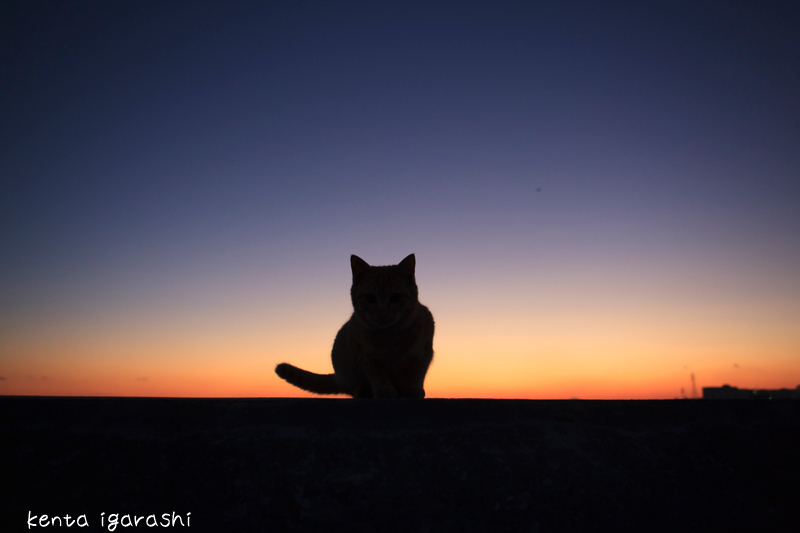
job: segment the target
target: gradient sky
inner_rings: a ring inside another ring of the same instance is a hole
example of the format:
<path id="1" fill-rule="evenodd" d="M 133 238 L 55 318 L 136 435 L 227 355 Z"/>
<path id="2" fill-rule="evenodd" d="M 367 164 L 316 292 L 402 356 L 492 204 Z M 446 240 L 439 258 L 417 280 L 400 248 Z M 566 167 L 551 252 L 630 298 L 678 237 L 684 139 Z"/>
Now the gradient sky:
<path id="1" fill-rule="evenodd" d="M 330 349 L 335 333 L 351 313 L 349 255 L 355 253 L 371 264 L 392 264 L 415 252 L 420 299 L 436 317 L 435 357 L 425 385 L 429 397 L 564 398 L 673 398 L 691 394 L 691 373 L 700 387 L 793 388 L 800 382 L 800 18 L 787 2 L 671 2 L 4 2 L 0 16 L 0 175 L 0 394 L 164 396 L 309 396 L 277 379 L 273 367 L 283 360 L 316 372 L 331 372 Z"/>

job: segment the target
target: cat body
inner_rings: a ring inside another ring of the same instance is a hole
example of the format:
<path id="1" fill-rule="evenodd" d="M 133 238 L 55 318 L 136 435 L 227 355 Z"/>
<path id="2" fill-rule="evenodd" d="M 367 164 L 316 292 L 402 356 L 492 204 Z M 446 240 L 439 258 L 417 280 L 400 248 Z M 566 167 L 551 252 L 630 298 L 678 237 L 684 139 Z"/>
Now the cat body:
<path id="1" fill-rule="evenodd" d="M 306 371 L 285 363 L 278 364 L 275 372 L 288 382 L 302 389 L 319 394 L 347 394 L 357 398 L 424 398 L 424 379 L 433 357 L 434 320 L 428 308 L 419 303 L 415 275 L 415 257 L 412 253 L 397 265 L 383 266 L 371 266 L 355 255 L 350 256 L 353 279 L 351 298 L 354 310 L 350 319 L 341 328 L 335 337 L 331 357 L 335 374 L 322 375 Z"/>

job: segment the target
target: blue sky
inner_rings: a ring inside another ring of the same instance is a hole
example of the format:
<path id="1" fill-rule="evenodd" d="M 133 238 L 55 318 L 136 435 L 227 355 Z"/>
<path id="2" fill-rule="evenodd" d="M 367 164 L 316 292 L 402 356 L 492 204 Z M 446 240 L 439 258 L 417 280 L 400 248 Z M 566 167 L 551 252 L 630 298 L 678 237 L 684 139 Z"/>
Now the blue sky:
<path id="1" fill-rule="evenodd" d="M 750 319 L 700 313 L 711 324 L 785 321 L 779 333 L 783 352 L 799 355 L 800 280 L 800 67 L 797 11 L 784 3 L 738 5 L 710 2 L 415 2 L 49 3 L 29 2 L 3 6 L 0 174 L 2 179 L 0 315 L 5 323 L 0 361 L 21 361 L 44 331 L 54 339 L 117 335 L 116 342 L 189 323 L 232 339 L 233 324 L 268 322 L 275 312 L 297 322 L 319 313 L 318 335 L 332 337 L 347 315 L 348 256 L 354 252 L 373 264 L 390 264 L 416 252 L 421 296 L 476 314 L 456 321 L 504 321 L 502 309 L 513 309 L 520 320 L 566 301 L 560 321 L 571 321 L 569 308 L 602 315 L 604 307 L 624 306 L 620 321 L 658 303 L 693 309 L 712 307 L 764 309 Z M 694 355 L 684 354 L 673 364 L 686 367 Z"/>

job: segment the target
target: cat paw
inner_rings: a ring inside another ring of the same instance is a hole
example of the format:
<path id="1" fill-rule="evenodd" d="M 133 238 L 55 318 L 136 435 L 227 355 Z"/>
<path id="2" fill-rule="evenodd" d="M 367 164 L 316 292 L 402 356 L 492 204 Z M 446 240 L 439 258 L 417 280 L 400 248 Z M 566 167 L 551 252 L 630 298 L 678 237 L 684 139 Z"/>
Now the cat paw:
<path id="1" fill-rule="evenodd" d="M 357 390 L 352 394 L 353 398 L 360 399 L 369 399 L 373 398 L 373 393 L 371 388 L 363 388 Z"/>
<path id="2" fill-rule="evenodd" d="M 399 396 L 397 390 L 393 387 L 383 387 L 375 390 L 374 396 L 377 398 L 398 398 Z"/>
<path id="3" fill-rule="evenodd" d="M 401 391 L 401 395 L 403 398 L 416 399 L 425 399 L 425 392 L 423 388 L 409 388 Z"/>

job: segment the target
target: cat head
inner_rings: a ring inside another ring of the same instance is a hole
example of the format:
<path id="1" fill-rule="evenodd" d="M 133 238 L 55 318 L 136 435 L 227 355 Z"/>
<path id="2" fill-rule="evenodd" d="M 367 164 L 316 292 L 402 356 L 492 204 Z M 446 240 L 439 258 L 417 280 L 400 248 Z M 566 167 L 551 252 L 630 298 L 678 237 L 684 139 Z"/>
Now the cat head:
<path id="1" fill-rule="evenodd" d="M 415 279 L 415 256 L 411 253 L 397 265 L 383 266 L 371 266 L 356 255 L 351 255 L 351 267 L 353 278 L 351 297 L 355 315 L 362 324 L 373 329 L 384 329 L 404 325 L 413 318 L 418 306 L 418 291 Z"/>

